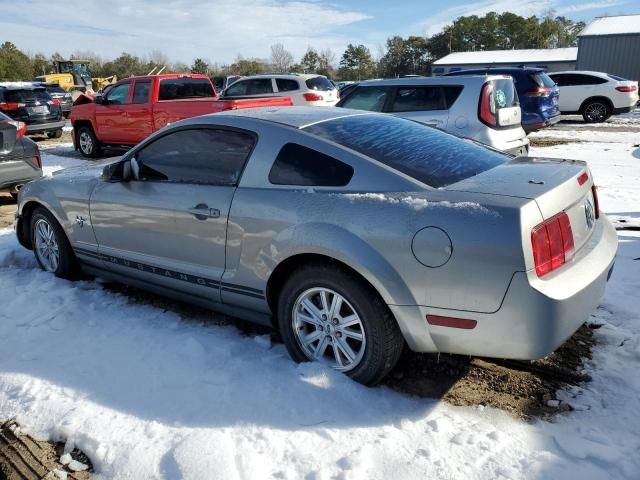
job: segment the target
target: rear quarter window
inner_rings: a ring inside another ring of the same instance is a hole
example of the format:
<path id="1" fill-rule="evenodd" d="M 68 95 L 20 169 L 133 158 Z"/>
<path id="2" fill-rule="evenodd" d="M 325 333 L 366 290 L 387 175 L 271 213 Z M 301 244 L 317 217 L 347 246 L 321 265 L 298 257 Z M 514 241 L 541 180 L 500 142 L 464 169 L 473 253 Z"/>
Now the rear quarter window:
<path id="1" fill-rule="evenodd" d="M 435 188 L 446 186 L 483 172 L 506 162 L 510 159 L 507 155 L 491 150 L 422 124 L 390 115 L 357 115 L 319 123 L 306 127 L 305 131 L 353 150 Z"/>
<path id="2" fill-rule="evenodd" d="M 215 96 L 213 88 L 209 79 L 203 78 L 178 78 L 174 79 L 165 79 L 160 81 L 159 94 L 159 100 L 174 100 L 192 98 L 203 98 Z"/>
<path id="3" fill-rule="evenodd" d="M 332 157 L 307 147 L 297 144 L 289 143 L 283 146 L 276 159 L 269 174 L 269 181 L 275 185 L 320 186 L 332 186 L 336 187 L 348 185 L 355 171 L 351 166 Z"/>

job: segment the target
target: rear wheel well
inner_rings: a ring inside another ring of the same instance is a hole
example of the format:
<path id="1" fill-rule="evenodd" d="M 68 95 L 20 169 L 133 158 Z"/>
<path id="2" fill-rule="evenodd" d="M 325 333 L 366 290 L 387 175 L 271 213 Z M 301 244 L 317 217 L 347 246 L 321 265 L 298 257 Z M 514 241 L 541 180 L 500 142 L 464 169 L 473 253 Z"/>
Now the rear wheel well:
<path id="1" fill-rule="evenodd" d="M 585 106 L 589 103 L 593 101 L 601 101 L 605 103 L 609 108 L 611 113 L 612 110 L 613 112 L 613 104 L 611 100 L 607 97 L 603 96 L 593 96 L 595 97 L 590 97 L 583 101 L 583 102 L 580 107 L 580 112 L 582 112 Z"/>
<path id="2" fill-rule="evenodd" d="M 278 264 L 272 273 L 267 283 L 266 291 L 266 295 L 269 307 L 274 314 L 274 328 L 278 328 L 277 321 L 278 299 L 281 291 L 290 275 L 299 268 L 311 264 L 330 265 L 346 272 L 357 278 L 375 294 L 379 297 L 383 304 L 386 304 L 377 290 L 365 277 L 356 270 L 344 263 L 331 257 L 325 255 L 308 253 L 310 254 L 300 254 L 290 257 Z"/>

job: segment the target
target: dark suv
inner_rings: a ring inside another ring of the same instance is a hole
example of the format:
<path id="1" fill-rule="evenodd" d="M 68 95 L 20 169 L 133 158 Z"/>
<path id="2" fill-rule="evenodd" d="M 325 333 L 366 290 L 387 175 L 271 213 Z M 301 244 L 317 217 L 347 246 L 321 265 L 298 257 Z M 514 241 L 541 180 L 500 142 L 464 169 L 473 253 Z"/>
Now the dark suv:
<path id="1" fill-rule="evenodd" d="M 27 126 L 27 134 L 45 133 L 51 138 L 59 138 L 62 134 L 62 129 L 65 124 L 61 107 L 59 101 L 51 97 L 44 87 L 27 84 L 17 84 L 0 86 L 0 111 L 14 120 L 24 122 Z"/>
<path id="2" fill-rule="evenodd" d="M 40 85 L 43 86 L 51 96 L 54 100 L 58 100 L 60 104 L 64 117 L 67 118 L 69 117 L 73 102 L 72 94 L 64 90 L 63 88 L 56 84 L 44 84 Z"/>
<path id="3" fill-rule="evenodd" d="M 559 90 L 554 81 L 540 68 L 511 67 L 513 68 L 483 68 L 463 70 L 447 73 L 446 76 L 476 75 L 498 74 L 511 76 L 516 87 L 522 111 L 522 126 L 526 132 L 534 131 L 557 123 L 560 119 L 559 96 Z"/>

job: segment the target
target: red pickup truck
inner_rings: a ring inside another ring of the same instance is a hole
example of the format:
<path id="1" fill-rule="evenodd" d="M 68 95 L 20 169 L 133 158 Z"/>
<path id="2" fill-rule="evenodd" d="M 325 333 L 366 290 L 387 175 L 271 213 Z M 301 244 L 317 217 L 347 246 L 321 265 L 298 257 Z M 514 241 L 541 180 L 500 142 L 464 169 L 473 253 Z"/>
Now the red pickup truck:
<path id="1" fill-rule="evenodd" d="M 195 75 L 165 74 L 150 76 L 130 77 L 108 87 L 104 94 L 95 96 L 83 95 L 76 100 L 72 108 L 70 118 L 73 128 L 72 134 L 75 147 L 84 157 L 96 157 L 100 155 L 103 147 L 131 147 L 166 125 L 190 117 L 227 110 L 268 106 L 286 106 L 293 105 L 289 97 L 279 97 L 236 100 L 217 100 L 216 91 L 209 78 L 204 75 Z"/>

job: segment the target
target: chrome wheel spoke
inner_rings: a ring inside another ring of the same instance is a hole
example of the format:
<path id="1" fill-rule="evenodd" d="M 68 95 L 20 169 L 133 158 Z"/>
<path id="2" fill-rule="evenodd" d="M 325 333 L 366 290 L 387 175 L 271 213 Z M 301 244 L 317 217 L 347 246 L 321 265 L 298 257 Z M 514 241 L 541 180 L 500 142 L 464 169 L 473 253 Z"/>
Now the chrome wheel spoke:
<path id="1" fill-rule="evenodd" d="M 55 272 L 58 268 L 60 261 L 60 253 L 54 231 L 51 225 L 44 219 L 40 219 L 36 222 L 35 229 L 35 252 L 44 270 L 51 272 Z"/>
<path id="2" fill-rule="evenodd" d="M 348 371 L 358 366 L 364 356 L 366 345 L 366 334 L 362 321 L 354 308 L 344 296 L 339 293 L 328 288 L 316 287 L 307 290 L 300 294 L 293 307 L 291 320 L 294 334 L 299 346 L 309 360 L 320 360 L 341 371 Z M 330 346 L 332 353 L 326 352 Z"/>

